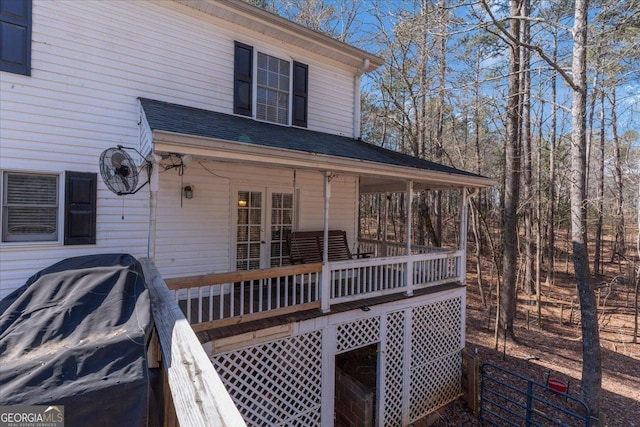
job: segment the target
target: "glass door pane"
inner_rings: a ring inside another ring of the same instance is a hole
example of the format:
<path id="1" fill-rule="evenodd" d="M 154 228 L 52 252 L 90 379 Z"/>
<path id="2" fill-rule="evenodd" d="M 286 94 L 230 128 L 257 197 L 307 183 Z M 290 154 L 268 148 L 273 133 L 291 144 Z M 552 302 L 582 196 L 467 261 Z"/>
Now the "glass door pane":
<path id="1" fill-rule="evenodd" d="M 262 207 L 262 192 L 246 191 L 238 191 L 237 221 L 237 231 L 236 240 L 237 244 L 236 257 L 236 270 L 250 270 L 260 268 L 261 252 Z"/>
<path id="2" fill-rule="evenodd" d="M 270 236 L 269 237 L 270 245 L 269 266 L 274 267 L 285 265 L 289 265 L 289 260 L 288 251 L 286 245 L 286 238 L 293 228 L 293 193 L 277 193 L 273 192 L 271 196 Z"/>

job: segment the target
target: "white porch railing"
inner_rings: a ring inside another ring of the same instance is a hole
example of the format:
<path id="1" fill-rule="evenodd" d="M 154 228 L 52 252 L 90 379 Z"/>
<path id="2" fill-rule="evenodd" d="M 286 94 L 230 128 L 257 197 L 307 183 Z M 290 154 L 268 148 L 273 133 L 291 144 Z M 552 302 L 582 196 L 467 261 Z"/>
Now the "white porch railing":
<path id="1" fill-rule="evenodd" d="M 398 256 L 407 255 L 407 247 L 406 243 L 386 242 L 378 240 L 366 239 L 359 239 L 359 247 L 362 252 L 373 253 L 373 257 Z M 418 245 L 411 245 L 411 254 L 421 254 L 439 252 L 447 252 L 453 249 Z"/>
<path id="2" fill-rule="evenodd" d="M 330 274 L 329 280 L 323 282 L 323 290 L 322 295 L 330 295 L 329 305 L 400 292 L 412 293 L 414 289 L 433 286 L 454 281 L 462 281 L 461 268 L 464 256 L 464 251 L 450 251 L 445 251 L 407 256 L 401 256 L 343 261 L 329 263 L 328 270 Z"/>
<path id="3" fill-rule="evenodd" d="M 325 312 L 330 311 L 331 305 L 397 293 L 412 294 L 417 289 L 463 280 L 464 250 L 459 250 L 422 247 L 415 245 L 411 255 L 404 255 L 329 262 L 325 264 L 307 264 L 248 271 L 235 272 L 166 280 L 169 289 L 196 331 L 316 308 L 320 308 Z M 401 244 L 391 244 L 388 248 L 402 253 Z"/>
<path id="4" fill-rule="evenodd" d="M 306 264 L 257 270 L 213 274 L 177 279 L 170 279 L 166 281 L 175 298 L 196 331 L 207 329 L 216 326 L 221 326 L 319 307 L 320 303 L 320 292 L 319 287 L 322 264 Z"/>

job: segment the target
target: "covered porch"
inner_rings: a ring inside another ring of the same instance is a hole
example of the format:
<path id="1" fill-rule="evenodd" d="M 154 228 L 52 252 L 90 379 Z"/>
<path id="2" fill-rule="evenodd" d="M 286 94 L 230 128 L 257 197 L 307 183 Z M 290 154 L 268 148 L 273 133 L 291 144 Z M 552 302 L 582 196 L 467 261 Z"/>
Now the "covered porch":
<path id="1" fill-rule="evenodd" d="M 374 146 L 351 138 L 268 124 L 233 116 L 150 100 L 141 100 L 141 151 L 154 156 L 159 166 L 154 171 L 184 170 L 184 165 L 197 164 L 215 177 L 205 179 L 191 188 L 198 194 L 206 187 L 218 185 L 221 177 L 227 180 L 219 194 L 226 196 L 217 200 L 218 218 L 228 221 L 226 225 L 210 231 L 227 243 L 228 259 L 213 267 L 202 263 L 190 271 L 216 270 L 210 273 L 186 274 L 177 267 L 173 274 L 158 255 L 160 229 L 167 227 L 160 218 L 167 213 L 158 205 L 168 190 L 158 175 L 151 179 L 151 232 L 149 256 L 155 259 L 171 291 L 196 331 L 204 330 L 308 310 L 319 310 L 327 315 L 337 305 L 397 294 L 410 297 L 417 291 L 449 283 L 464 284 L 465 270 L 467 216 L 467 196 L 470 189 L 492 185 L 491 179 Z M 457 194 L 455 239 L 440 247 L 415 244 L 414 194 L 444 189 Z M 374 238 L 364 230 L 359 212 L 360 199 L 369 194 L 387 195 L 401 193 L 403 197 L 403 229 L 401 238 L 390 239 L 386 228 Z M 319 256 L 313 262 L 292 260 L 289 236 L 297 231 L 312 231 L 320 235 Z M 345 231 L 348 256 L 338 259 L 330 257 L 330 234 L 337 230 Z M 271 182 L 271 187 L 259 188 L 262 182 Z M 247 174 L 232 175 L 239 170 L 247 170 Z M 180 207 L 185 193 L 180 191 Z M 185 188 L 181 174 L 181 190 Z M 178 227 L 174 219 L 170 227 Z"/>
<path id="2" fill-rule="evenodd" d="M 335 248 L 343 243 L 331 237 L 344 232 L 333 228 L 331 216 L 331 197 L 332 177 L 331 173 L 323 173 L 323 228 L 304 233 L 319 235 L 320 256 L 312 262 L 295 263 L 291 240 L 283 236 L 283 255 L 278 266 L 172 278 L 166 280 L 169 289 L 196 332 L 312 310 L 328 315 L 335 306 L 347 304 L 365 307 L 377 298 L 386 296 L 411 297 L 416 291 L 422 294 L 430 289 L 436 292 L 441 285 L 452 284 L 463 285 L 465 281 L 467 210 L 467 187 L 447 190 L 458 195 L 458 203 L 453 235 L 455 239 L 439 247 L 415 244 L 413 227 L 416 222 L 414 190 L 415 182 L 405 182 L 404 202 L 403 235 L 400 241 L 386 240 L 387 233 L 382 231 L 380 240 L 363 234 L 363 219 L 353 240 L 344 238 L 344 248 Z M 359 191 L 362 198 L 371 187 L 360 185 Z M 382 218 L 383 230 L 387 230 L 386 215 Z M 359 175 L 358 182 L 367 182 L 367 177 Z M 389 203 L 386 191 L 381 199 Z M 427 183 L 420 183 L 419 188 L 423 188 Z M 386 188 L 399 188 L 388 184 Z"/>

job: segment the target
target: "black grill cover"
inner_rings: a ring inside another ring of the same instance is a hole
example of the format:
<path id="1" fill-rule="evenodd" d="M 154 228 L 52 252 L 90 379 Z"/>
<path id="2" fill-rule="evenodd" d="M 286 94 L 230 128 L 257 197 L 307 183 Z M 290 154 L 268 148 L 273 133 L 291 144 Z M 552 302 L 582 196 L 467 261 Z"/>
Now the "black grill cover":
<path id="1" fill-rule="evenodd" d="M 0 301 L 0 405 L 64 405 L 66 426 L 140 426 L 154 423 L 149 421 L 150 378 L 146 357 L 147 344 L 153 327 L 151 317 L 149 299 L 140 263 L 130 254 L 103 254 L 66 259 L 35 274 L 21 287 Z"/>

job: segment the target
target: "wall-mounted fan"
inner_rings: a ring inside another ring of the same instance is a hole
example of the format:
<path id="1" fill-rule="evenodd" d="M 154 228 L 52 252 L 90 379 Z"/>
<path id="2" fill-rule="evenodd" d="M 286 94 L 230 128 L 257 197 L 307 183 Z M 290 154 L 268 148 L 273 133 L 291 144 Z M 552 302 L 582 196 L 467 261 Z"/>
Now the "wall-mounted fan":
<path id="1" fill-rule="evenodd" d="M 116 147 L 109 148 L 101 153 L 99 162 L 101 175 L 106 186 L 114 193 L 118 195 L 123 195 L 134 194 L 150 182 L 151 162 L 147 161 L 139 168 L 135 163 L 130 155 L 124 150 L 132 150 L 142 157 L 138 151 L 132 148 L 124 147 L 119 145 Z M 143 167 L 147 167 L 147 181 L 138 187 L 138 177 Z"/>

